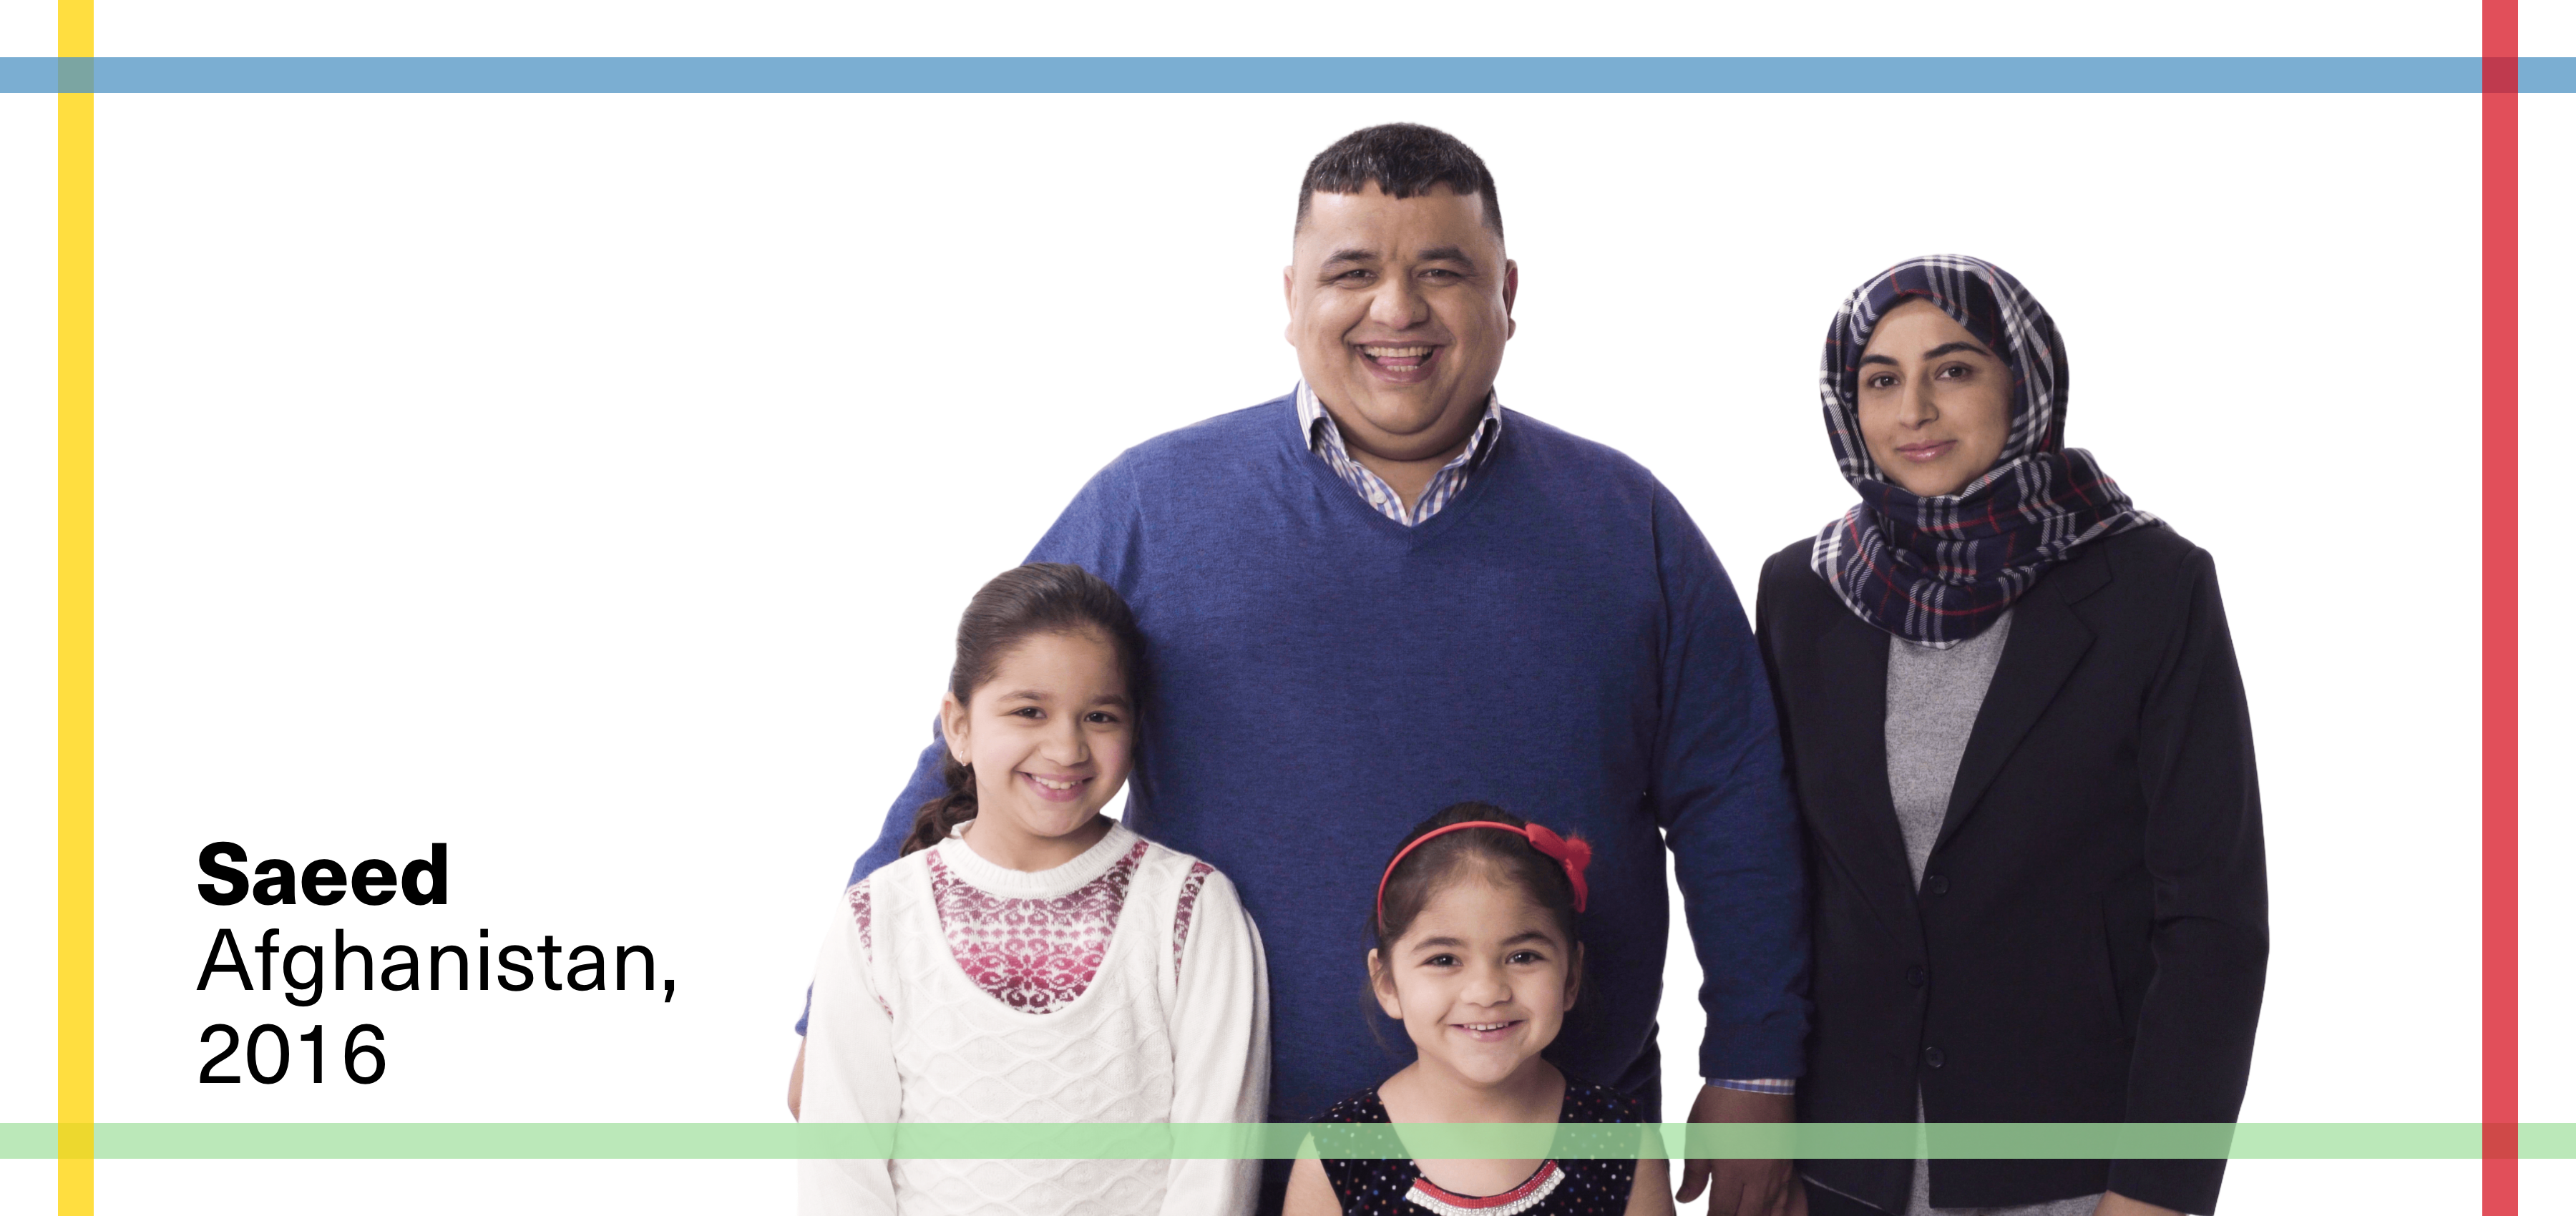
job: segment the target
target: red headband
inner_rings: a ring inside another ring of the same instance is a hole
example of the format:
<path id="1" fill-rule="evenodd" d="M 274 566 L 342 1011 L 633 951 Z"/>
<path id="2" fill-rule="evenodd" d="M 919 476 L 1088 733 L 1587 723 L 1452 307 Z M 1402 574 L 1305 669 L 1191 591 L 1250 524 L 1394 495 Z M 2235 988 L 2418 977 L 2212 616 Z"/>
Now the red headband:
<path id="1" fill-rule="evenodd" d="M 1390 862 L 1377 890 L 1376 911 L 1378 923 L 1384 924 L 1383 905 L 1384 889 L 1394 870 L 1409 853 L 1429 840 L 1451 832 L 1471 828 L 1497 829 L 1523 836 L 1533 848 L 1562 865 L 1572 889 L 1574 910 L 1579 913 L 1585 909 L 1588 891 L 1584 875 L 1592 856 L 1591 846 L 1579 837 L 1561 837 L 1549 829 L 1534 823 L 1521 827 L 1490 821 L 1469 821 L 1445 825 L 1427 832 L 1405 845 Z"/>

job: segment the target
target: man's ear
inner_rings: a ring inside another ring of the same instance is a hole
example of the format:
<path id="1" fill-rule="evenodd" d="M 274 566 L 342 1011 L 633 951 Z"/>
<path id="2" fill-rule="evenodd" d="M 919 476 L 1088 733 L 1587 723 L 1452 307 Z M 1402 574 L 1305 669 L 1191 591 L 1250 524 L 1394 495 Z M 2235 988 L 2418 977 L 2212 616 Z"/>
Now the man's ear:
<path id="1" fill-rule="evenodd" d="M 1368 954 L 1368 963 L 1371 989 L 1381 1009 L 1388 1017 L 1401 1020 L 1403 1016 L 1390 971 L 1382 959 L 1379 951 L 1373 948 Z"/>
<path id="2" fill-rule="evenodd" d="M 1282 334 L 1293 347 L 1296 340 L 1295 325 L 1296 321 L 1294 299 L 1295 292 L 1294 281 L 1294 265 L 1283 267 L 1282 276 L 1283 300 L 1287 306 L 1289 317 Z"/>
<path id="3" fill-rule="evenodd" d="M 1510 316 L 1516 299 L 1518 283 L 1517 262 L 1506 259 L 1503 278 L 1503 293 L 1506 316 L 1506 339 L 1508 340 L 1516 330 L 1516 320 Z"/>
<path id="4" fill-rule="evenodd" d="M 966 707 L 958 702 L 952 692 L 942 696 L 939 712 L 941 731 L 950 753 L 960 764 L 971 765 L 968 725 L 969 719 Z"/>

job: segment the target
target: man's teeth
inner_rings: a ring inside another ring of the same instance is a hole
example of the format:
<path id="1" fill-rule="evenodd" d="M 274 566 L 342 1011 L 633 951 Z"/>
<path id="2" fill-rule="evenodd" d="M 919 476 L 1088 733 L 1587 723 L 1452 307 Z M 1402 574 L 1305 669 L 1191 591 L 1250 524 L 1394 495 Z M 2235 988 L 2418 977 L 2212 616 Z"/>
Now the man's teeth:
<path id="1" fill-rule="evenodd" d="M 1051 790 L 1062 791 L 1068 791 L 1073 789 L 1080 783 L 1074 780 L 1057 781 L 1031 775 L 1031 779 L 1042 786 Z"/>
<path id="2" fill-rule="evenodd" d="M 1363 352 L 1373 358 L 1417 358 L 1427 356 L 1433 348 L 1427 346 L 1388 347 L 1382 346 L 1363 346 Z"/>

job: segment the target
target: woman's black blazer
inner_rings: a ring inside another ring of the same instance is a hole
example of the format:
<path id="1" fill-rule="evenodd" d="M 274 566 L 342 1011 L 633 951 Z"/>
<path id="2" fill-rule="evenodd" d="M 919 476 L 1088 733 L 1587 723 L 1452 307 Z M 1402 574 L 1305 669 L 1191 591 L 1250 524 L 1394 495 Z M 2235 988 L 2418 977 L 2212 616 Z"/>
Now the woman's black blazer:
<path id="1" fill-rule="evenodd" d="M 1939 1122 L 2234 1122 L 2246 1082 L 2268 953 L 2266 885 L 2256 774 L 2247 708 L 2210 556 L 2161 525 L 2095 541 L 2046 574 L 2015 604 L 2010 634 L 1969 739 L 1919 890 L 1913 882 L 1887 779 L 1884 727 L 1889 635 L 1858 618 L 1809 566 L 1810 541 L 1789 546 L 1763 567 L 1756 622 L 1808 842 L 1816 958 L 1807 1073 L 1797 1087 L 1802 1120 L 1913 1122 L 1919 1086 L 1925 1118 Z M 1935 1207 L 2009 1205 L 2108 1190 L 2189 1213 L 2213 1210 L 2223 1160 L 1933 1160 L 1930 1197 Z M 1905 1210 L 1910 1162 L 1819 1159 L 1801 1164 L 1807 1176 L 1891 1211 Z"/>

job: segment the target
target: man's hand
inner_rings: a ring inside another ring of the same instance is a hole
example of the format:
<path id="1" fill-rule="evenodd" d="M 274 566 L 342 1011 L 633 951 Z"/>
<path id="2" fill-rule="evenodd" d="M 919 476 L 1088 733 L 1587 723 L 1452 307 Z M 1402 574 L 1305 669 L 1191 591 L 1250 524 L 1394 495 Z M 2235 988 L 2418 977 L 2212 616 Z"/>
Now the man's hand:
<path id="1" fill-rule="evenodd" d="M 800 1044 L 796 1059 L 792 1067 L 787 1094 L 787 1105 L 792 1118 L 801 1120 L 801 1095 L 805 1057 L 805 1040 L 800 1036 Z"/>
<path id="2" fill-rule="evenodd" d="M 1708 1216 L 1787 1216 L 1798 1190 L 1788 1160 L 1731 1160 L 1689 1159 L 1684 1162 L 1676 1198 L 1680 1202 L 1692 1201 L 1706 1188 L 1709 1194 Z M 1794 1099 L 1787 1095 L 1764 1094 L 1709 1085 L 1702 1088 L 1687 1117 L 1692 1123 L 1787 1122 L 1794 1120 Z M 2103 1216 L 2113 1216 L 2106 1207 Z"/>
<path id="3" fill-rule="evenodd" d="M 2185 1216 L 2178 1211 L 2129 1198 L 2116 1193 L 2106 1192 L 2100 1204 L 2095 1210 L 2095 1216 Z"/>

